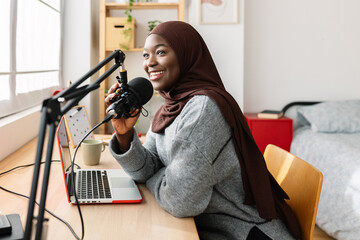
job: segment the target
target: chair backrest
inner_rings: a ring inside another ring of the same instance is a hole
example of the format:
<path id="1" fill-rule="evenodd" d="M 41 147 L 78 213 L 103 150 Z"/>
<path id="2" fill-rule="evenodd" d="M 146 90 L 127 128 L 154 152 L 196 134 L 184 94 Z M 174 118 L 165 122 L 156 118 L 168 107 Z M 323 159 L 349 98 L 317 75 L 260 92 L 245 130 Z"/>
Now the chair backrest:
<path id="1" fill-rule="evenodd" d="M 291 200 L 287 200 L 288 205 L 291 207 L 297 217 L 302 229 L 302 235 L 304 240 L 312 240 L 314 230 L 317 211 L 321 189 L 323 176 L 321 172 L 310 164 L 285 150 L 282 149 L 274 145 L 268 144 L 265 150 L 264 156 L 268 169 L 283 189 L 289 196 Z"/>

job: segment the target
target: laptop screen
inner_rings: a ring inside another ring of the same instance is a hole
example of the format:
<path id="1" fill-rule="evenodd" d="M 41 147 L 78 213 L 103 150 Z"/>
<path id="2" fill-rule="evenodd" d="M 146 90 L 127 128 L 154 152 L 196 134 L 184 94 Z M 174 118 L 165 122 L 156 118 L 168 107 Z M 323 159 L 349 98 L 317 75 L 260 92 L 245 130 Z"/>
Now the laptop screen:
<path id="1" fill-rule="evenodd" d="M 63 169 L 63 171 L 68 193 L 71 195 L 71 185 L 69 180 L 71 169 L 71 161 L 72 161 L 68 137 L 66 130 L 65 120 L 63 116 L 58 127 L 57 132 L 57 137 L 59 148 L 59 152 Z"/>
<path id="2" fill-rule="evenodd" d="M 68 138 L 66 130 L 65 122 L 64 118 L 62 118 L 57 131 L 59 146 L 60 155 L 64 169 L 64 173 L 68 173 L 70 172 L 71 162 L 71 153 L 70 151 Z"/>

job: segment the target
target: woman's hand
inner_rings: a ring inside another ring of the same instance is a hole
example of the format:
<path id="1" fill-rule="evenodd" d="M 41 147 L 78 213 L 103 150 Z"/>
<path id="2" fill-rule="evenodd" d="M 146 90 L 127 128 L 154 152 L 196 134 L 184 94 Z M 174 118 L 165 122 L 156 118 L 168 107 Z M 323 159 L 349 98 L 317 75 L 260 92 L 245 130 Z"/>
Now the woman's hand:
<path id="1" fill-rule="evenodd" d="M 138 119 L 139 115 L 137 114 L 139 110 L 137 108 L 135 111 L 130 114 L 132 115 L 136 114 L 138 116 L 125 119 L 126 118 L 112 119 L 111 122 L 116 134 L 116 136 L 120 146 L 120 149 L 124 150 L 128 150 L 129 149 L 133 134 L 133 128 L 136 123 Z M 119 83 L 116 83 L 110 87 L 108 96 L 105 98 L 105 102 L 106 106 L 107 107 L 111 105 L 110 101 L 115 95 L 115 90 L 119 87 Z"/>

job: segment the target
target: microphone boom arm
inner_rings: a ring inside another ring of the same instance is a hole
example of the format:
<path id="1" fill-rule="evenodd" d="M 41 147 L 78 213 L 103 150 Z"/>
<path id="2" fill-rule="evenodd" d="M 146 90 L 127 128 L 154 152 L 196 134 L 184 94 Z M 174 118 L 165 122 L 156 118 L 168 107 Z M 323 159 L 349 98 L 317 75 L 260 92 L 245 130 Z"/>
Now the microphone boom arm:
<path id="1" fill-rule="evenodd" d="M 100 87 L 101 82 L 105 80 L 109 76 L 118 68 L 123 65 L 125 59 L 125 55 L 121 50 L 116 50 L 89 71 L 82 77 L 67 88 L 56 95 L 43 101 L 41 112 L 41 119 L 35 161 L 34 169 L 27 215 L 25 231 L 23 239 L 30 240 L 32 235 L 33 220 L 34 222 L 36 219 L 36 232 L 35 239 L 41 239 L 43 227 L 45 206 L 50 171 L 53 148 L 56 130 L 62 116 L 68 112 L 74 106 L 78 105 L 79 101 L 92 91 Z M 47 149 L 43 173 L 43 177 L 38 216 L 34 218 L 34 209 L 38 185 L 39 179 L 40 167 L 46 134 L 47 125 L 49 126 L 47 142 Z M 113 60 L 115 61 L 114 65 L 112 66 L 94 82 L 82 87 L 78 86 L 97 72 L 108 63 Z M 61 103 L 69 100 L 66 105 L 61 107 Z"/>

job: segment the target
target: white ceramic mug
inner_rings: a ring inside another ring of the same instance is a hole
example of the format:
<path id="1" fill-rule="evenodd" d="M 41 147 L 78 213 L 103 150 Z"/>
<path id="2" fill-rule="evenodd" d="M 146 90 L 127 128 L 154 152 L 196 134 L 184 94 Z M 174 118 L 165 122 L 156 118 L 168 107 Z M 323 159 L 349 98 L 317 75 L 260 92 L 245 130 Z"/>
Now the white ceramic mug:
<path id="1" fill-rule="evenodd" d="M 89 165 L 98 165 L 100 161 L 101 153 L 102 152 L 104 151 L 105 147 L 105 146 L 101 140 L 95 139 L 87 139 L 89 140 L 84 140 L 81 144 L 81 148 L 83 160 L 84 164 Z"/>

